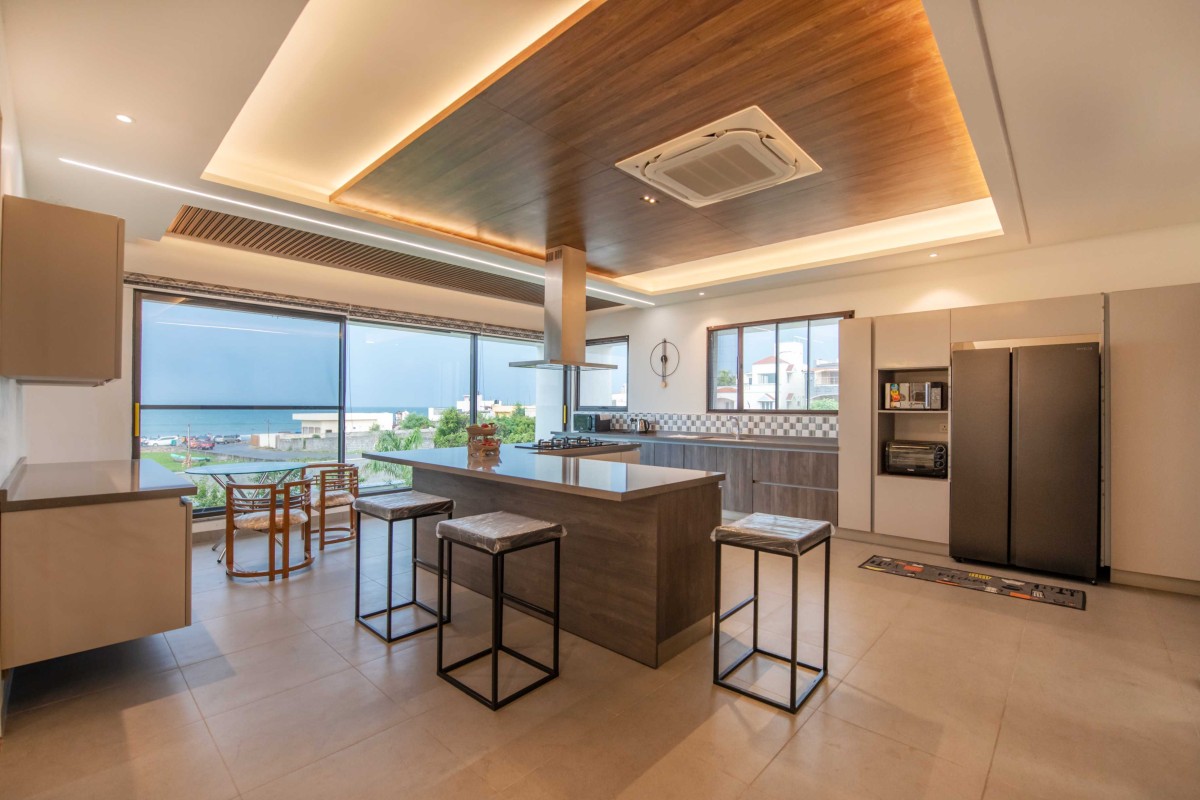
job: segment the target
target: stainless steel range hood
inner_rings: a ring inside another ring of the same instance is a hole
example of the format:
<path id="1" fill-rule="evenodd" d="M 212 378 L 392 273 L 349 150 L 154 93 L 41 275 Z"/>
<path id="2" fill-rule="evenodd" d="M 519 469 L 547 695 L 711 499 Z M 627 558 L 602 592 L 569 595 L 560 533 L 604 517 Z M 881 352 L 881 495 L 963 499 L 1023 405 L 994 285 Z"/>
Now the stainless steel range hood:
<path id="1" fill-rule="evenodd" d="M 535 368 L 560 370 L 574 368 L 585 370 L 616 369 L 616 364 L 586 363 L 586 255 L 583 251 L 565 246 L 551 248 L 546 254 L 544 314 L 544 357 L 540 360 L 509 362 L 511 367 Z"/>

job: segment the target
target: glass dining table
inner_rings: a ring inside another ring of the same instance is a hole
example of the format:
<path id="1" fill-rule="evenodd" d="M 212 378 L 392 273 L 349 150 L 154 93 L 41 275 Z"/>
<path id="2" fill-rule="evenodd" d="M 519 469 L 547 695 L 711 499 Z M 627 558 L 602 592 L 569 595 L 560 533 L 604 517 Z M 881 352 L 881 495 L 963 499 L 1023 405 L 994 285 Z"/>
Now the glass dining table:
<path id="1" fill-rule="evenodd" d="M 306 462 L 251 461 L 245 462 L 210 464 L 192 467 L 185 470 L 185 474 L 211 477 L 223 490 L 231 483 L 270 484 L 282 484 L 306 466 Z"/>

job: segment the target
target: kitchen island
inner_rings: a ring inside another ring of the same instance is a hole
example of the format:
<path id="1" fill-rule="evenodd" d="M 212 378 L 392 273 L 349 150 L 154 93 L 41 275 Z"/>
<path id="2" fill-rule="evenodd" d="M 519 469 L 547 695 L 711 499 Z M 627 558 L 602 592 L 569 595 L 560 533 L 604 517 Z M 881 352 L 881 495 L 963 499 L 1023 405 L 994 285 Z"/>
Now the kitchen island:
<path id="1" fill-rule="evenodd" d="M 713 548 L 708 535 L 721 520 L 719 483 L 724 473 L 643 465 L 542 453 L 502 444 L 498 460 L 471 460 L 465 448 L 364 453 L 365 458 L 413 467 L 413 489 L 455 499 L 457 517 L 502 510 L 563 524 L 567 532 L 561 555 L 561 628 L 654 668 L 710 633 L 714 580 Z M 514 555 L 506 573 L 506 591 L 547 608 L 552 600 L 552 554 L 535 549 Z M 486 559 L 477 553 L 456 547 L 453 568 L 455 582 L 487 594 L 491 572 Z M 435 519 L 418 521 L 418 559 L 426 565 L 436 563 Z"/>

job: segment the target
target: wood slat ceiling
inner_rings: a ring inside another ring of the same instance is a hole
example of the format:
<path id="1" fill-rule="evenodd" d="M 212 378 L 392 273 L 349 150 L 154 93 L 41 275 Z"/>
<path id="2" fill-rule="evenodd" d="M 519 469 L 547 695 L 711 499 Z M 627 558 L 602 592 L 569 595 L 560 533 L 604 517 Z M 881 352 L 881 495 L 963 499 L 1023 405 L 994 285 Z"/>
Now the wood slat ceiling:
<path id="1" fill-rule="evenodd" d="M 544 303 L 544 288 L 540 285 L 438 261 L 206 209 L 183 205 L 167 230 L 168 234 L 234 247 L 279 257 L 492 297 L 539 305 Z M 620 304 L 588 296 L 587 310 L 613 307 Z"/>
<path id="2" fill-rule="evenodd" d="M 988 191 L 920 0 L 691 0 L 672 4 L 642 0 L 608 0 L 454 112 L 339 191 L 335 202 L 534 255 L 559 242 L 586 250 L 593 271 L 627 274 L 987 197 Z M 615 162 L 751 105 L 758 105 L 824 168 L 821 173 L 696 210 L 666 196 L 654 206 L 639 200 L 650 188 L 613 167 Z"/>

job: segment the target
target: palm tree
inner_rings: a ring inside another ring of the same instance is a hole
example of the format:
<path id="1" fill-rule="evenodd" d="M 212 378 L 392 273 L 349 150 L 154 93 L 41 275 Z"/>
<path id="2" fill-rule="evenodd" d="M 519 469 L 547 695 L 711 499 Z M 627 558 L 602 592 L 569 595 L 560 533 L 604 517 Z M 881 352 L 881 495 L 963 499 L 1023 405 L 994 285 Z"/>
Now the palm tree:
<path id="1" fill-rule="evenodd" d="M 380 431 L 375 444 L 375 450 L 381 452 L 408 450 L 420 448 L 423 436 L 420 428 L 407 431 L 398 432 L 393 430 Z M 411 484 L 412 467 L 373 460 L 368 460 L 360 470 L 367 477 L 382 476 L 403 484 Z"/>

